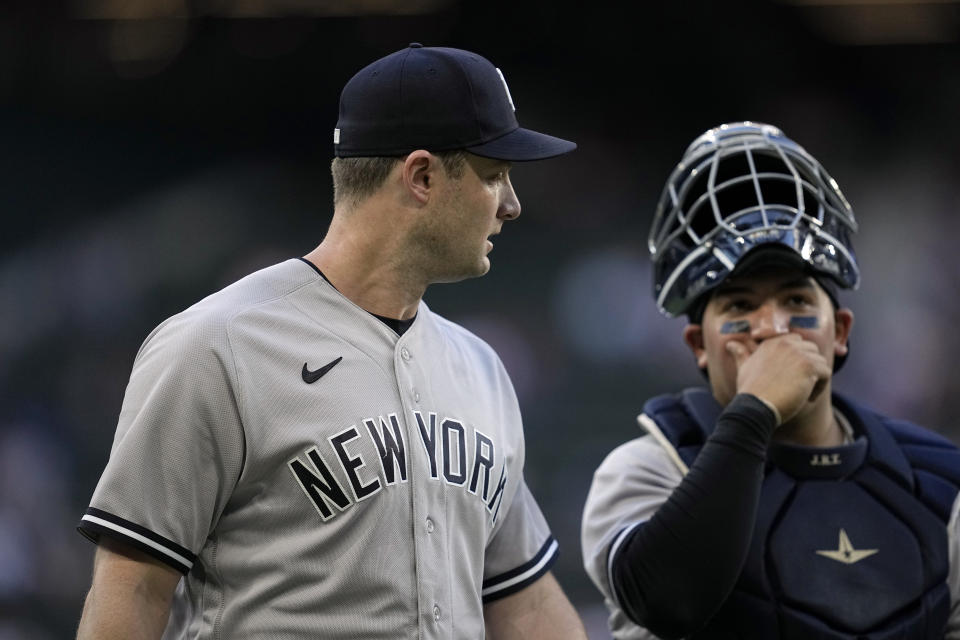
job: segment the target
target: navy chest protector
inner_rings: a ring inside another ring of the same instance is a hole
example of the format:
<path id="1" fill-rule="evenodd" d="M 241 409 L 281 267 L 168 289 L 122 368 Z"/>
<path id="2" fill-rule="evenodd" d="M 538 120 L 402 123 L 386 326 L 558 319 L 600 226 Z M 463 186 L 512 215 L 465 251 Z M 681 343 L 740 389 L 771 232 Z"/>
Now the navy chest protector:
<path id="1" fill-rule="evenodd" d="M 854 427 L 855 443 L 830 449 L 771 445 L 749 553 L 734 590 L 704 629 L 691 637 L 701 639 L 807 640 L 920 638 L 941 640 L 949 614 L 947 523 L 960 486 L 960 451 L 946 439 L 910 423 L 888 419 L 835 394 L 832 402 Z M 713 429 L 721 408 L 706 389 L 688 389 L 680 394 L 655 397 L 645 404 L 644 413 L 652 419 L 689 467 Z"/>

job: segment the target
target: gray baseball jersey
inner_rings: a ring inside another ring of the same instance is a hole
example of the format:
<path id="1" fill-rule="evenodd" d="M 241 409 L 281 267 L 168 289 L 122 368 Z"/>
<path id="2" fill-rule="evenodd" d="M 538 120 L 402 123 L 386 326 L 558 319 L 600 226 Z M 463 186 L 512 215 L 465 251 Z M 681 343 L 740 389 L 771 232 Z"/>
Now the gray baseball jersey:
<path id="1" fill-rule="evenodd" d="M 662 435 L 654 422 L 645 414 L 638 418 L 642 427 L 648 430 L 649 434 L 627 442 L 613 450 L 596 470 L 584 509 L 581 540 L 585 569 L 603 596 L 610 615 L 609 626 L 616 640 L 657 640 L 656 636 L 634 623 L 624 614 L 610 585 L 608 561 L 614 551 L 636 527 L 649 520 L 682 480 L 687 469 L 676 451 Z M 950 567 L 948 580 L 951 592 L 952 612 L 945 640 L 960 640 L 960 498 L 954 504 L 948 527 Z"/>
<path id="2" fill-rule="evenodd" d="M 543 575 L 556 557 L 557 545 L 523 478 L 524 444 L 519 406 L 505 368 L 491 348 L 468 331 L 436 315 L 422 302 L 415 320 L 402 337 L 341 295 L 308 262 L 293 259 L 250 275 L 164 322 L 148 337 L 136 357 L 109 460 L 79 529 L 92 540 L 108 534 L 139 548 L 186 574 L 177 589 L 165 638 L 483 638 L 483 603 L 520 590 Z"/>

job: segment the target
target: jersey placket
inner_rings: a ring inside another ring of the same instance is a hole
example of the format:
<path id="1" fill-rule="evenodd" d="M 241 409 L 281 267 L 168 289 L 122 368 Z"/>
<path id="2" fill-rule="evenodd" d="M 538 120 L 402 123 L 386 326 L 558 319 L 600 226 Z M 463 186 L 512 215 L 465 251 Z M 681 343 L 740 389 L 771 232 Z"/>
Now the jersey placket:
<path id="1" fill-rule="evenodd" d="M 408 442 L 414 443 L 409 454 L 410 464 L 409 473 L 414 561 L 416 573 L 418 623 L 420 639 L 453 638 L 451 602 L 449 555 L 447 541 L 446 494 L 437 459 L 441 417 L 430 411 L 426 373 L 417 342 L 412 336 L 417 332 L 412 327 L 397 343 L 395 351 L 395 366 L 398 388 L 404 411 L 404 424 Z M 425 431 L 434 444 L 432 457 L 427 450 L 421 430 Z"/>

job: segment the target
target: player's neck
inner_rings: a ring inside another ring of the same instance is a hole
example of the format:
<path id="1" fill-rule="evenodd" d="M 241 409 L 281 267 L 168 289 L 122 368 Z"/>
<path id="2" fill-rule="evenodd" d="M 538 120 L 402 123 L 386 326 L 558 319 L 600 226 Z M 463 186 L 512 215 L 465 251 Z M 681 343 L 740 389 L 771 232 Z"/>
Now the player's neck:
<path id="1" fill-rule="evenodd" d="M 836 419 L 831 400 L 828 386 L 813 405 L 789 421 L 780 426 L 774 433 L 774 440 L 784 443 L 816 447 L 833 447 L 842 445 L 844 441 L 844 431 Z"/>
<path id="2" fill-rule="evenodd" d="M 318 268 L 338 291 L 364 310 L 384 317 L 402 320 L 412 318 L 416 313 L 427 285 L 421 283 L 393 257 L 395 253 L 372 238 L 360 234 L 337 232 L 331 226 L 331 231 L 320 245 L 304 257 Z"/>

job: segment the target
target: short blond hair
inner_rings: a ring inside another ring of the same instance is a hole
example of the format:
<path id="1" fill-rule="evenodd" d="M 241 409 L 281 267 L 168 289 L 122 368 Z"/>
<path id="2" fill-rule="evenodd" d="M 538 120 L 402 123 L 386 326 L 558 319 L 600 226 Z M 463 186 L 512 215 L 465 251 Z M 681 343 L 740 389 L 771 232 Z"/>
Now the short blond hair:
<path id="1" fill-rule="evenodd" d="M 406 157 L 358 157 L 334 158 L 331 164 L 334 194 L 334 207 L 345 201 L 355 205 L 375 193 L 383 184 L 393 167 Z M 433 152 L 441 161 L 448 175 L 455 179 L 462 178 L 467 153 L 462 150 L 449 151 Z"/>

